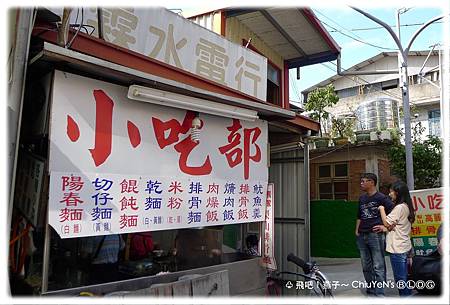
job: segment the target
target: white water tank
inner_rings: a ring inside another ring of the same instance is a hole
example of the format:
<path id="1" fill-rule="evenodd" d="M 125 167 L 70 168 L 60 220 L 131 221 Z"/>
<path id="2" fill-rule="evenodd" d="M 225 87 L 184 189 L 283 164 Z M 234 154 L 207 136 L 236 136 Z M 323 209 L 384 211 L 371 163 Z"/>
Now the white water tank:
<path id="1" fill-rule="evenodd" d="M 398 102 L 390 98 L 377 98 L 377 99 L 364 102 L 360 104 L 356 110 L 356 119 L 357 117 L 356 127 L 357 131 L 366 130 L 380 130 L 388 128 L 398 128 L 399 124 L 399 115 Z"/>

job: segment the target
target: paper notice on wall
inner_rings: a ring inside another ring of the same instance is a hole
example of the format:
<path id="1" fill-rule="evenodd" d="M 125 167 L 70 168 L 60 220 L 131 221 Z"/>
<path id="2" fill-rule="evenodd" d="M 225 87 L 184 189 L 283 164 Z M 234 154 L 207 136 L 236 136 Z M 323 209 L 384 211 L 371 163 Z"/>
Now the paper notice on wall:
<path id="1" fill-rule="evenodd" d="M 263 264 L 266 268 L 272 270 L 276 270 L 277 266 L 275 258 L 274 247 L 274 183 L 269 183 L 267 187 L 266 206 L 265 222 L 264 223 L 265 227 L 263 239 L 263 259 L 262 257 Z"/>

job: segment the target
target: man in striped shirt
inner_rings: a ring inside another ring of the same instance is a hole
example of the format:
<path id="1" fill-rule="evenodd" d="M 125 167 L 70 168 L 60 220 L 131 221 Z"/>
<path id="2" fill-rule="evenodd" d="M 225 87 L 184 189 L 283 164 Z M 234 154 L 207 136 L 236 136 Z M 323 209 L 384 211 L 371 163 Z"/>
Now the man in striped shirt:
<path id="1" fill-rule="evenodd" d="M 119 252 L 125 248 L 125 244 L 120 235 L 116 234 L 111 235 L 97 236 L 89 237 L 83 240 L 82 247 L 82 255 L 91 258 L 91 265 L 90 280 L 91 284 L 107 282 L 110 282 L 118 279 L 118 268 Z"/>

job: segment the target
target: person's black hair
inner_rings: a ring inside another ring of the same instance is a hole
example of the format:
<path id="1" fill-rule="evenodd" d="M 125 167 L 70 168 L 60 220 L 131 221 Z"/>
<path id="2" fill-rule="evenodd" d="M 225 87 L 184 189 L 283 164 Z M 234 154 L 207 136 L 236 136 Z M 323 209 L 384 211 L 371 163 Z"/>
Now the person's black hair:
<path id="1" fill-rule="evenodd" d="M 371 180 L 373 181 L 375 186 L 377 185 L 377 176 L 373 173 L 364 173 L 363 175 L 362 173 L 361 179 L 365 178 L 366 179 Z"/>
<path id="2" fill-rule="evenodd" d="M 415 214 L 410 194 L 407 184 L 402 181 L 398 180 L 392 184 L 390 188 L 396 193 L 396 197 L 397 197 L 394 203 L 396 205 L 404 203 L 408 206 L 409 212 L 408 220 L 412 223 L 415 221 Z"/>

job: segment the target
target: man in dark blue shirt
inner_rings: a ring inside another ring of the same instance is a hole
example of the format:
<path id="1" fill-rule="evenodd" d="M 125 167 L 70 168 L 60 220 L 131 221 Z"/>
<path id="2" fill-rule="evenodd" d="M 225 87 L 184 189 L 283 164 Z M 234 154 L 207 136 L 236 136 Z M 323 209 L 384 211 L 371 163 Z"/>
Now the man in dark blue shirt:
<path id="1" fill-rule="evenodd" d="M 359 205 L 356 224 L 355 233 L 357 241 L 357 245 L 360 252 L 362 267 L 366 284 L 366 291 L 367 295 L 384 296 L 384 285 L 386 281 L 385 246 L 385 236 L 383 223 L 378 208 L 380 205 L 384 205 L 387 214 L 391 211 L 394 205 L 388 197 L 377 191 L 376 187 L 377 183 L 377 176 L 372 173 L 366 173 L 362 175 L 360 184 L 362 190 L 366 193 L 359 198 Z"/>

